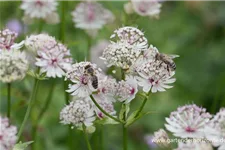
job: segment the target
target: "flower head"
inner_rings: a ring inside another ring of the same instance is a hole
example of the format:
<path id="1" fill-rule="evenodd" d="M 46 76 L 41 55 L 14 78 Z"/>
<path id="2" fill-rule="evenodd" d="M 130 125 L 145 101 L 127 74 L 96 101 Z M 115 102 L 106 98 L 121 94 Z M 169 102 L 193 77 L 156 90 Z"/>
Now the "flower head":
<path id="1" fill-rule="evenodd" d="M 92 92 L 98 90 L 94 88 L 92 82 L 93 84 L 93 76 L 89 74 L 86 73 L 86 71 L 85 67 L 88 66 L 89 66 L 94 69 L 94 73 L 97 78 L 99 78 L 99 73 L 100 75 L 101 70 L 97 68 L 96 64 L 92 64 L 89 62 L 81 62 L 72 65 L 72 69 L 67 72 L 66 74 L 66 78 L 73 82 L 71 83 L 73 84 L 69 84 L 69 90 L 66 91 L 72 94 L 70 95 L 81 97 L 88 97 Z"/>
<path id="2" fill-rule="evenodd" d="M 74 24 L 75 22 L 75 27 L 80 28 L 86 30 L 96 30 L 100 29 L 106 24 L 110 21 L 114 20 L 114 17 L 112 13 L 108 10 L 103 7 L 100 3 L 94 2 L 82 2 L 78 4 L 75 9 L 72 13 Z"/>
<path id="3" fill-rule="evenodd" d="M 158 0 L 130 0 L 132 1 L 126 4 L 125 5 L 125 10 L 128 14 L 133 13 L 134 10 L 138 15 L 143 16 L 147 16 L 153 18 L 158 18 L 161 10 L 160 11 L 161 5 Z"/>
<path id="4" fill-rule="evenodd" d="M 170 144 L 168 140 L 169 139 L 168 135 L 164 129 L 161 129 L 156 132 L 154 132 L 154 136 L 152 140 L 153 142 L 154 140 L 154 144 L 155 142 L 158 146 L 163 147 L 169 147 Z"/>
<path id="5" fill-rule="evenodd" d="M 137 77 L 138 83 L 139 85 L 143 87 L 143 91 L 145 92 L 149 92 L 151 90 L 152 93 L 154 93 L 158 91 L 163 92 L 161 91 L 165 91 L 165 89 L 172 88 L 172 86 L 167 85 L 175 82 L 175 80 L 176 79 L 172 78 L 175 73 L 176 72 L 168 70 L 168 65 L 163 62 L 159 60 L 154 60 L 156 61 L 147 61 L 140 66 L 138 72 L 138 73 L 140 77 Z"/>
<path id="6" fill-rule="evenodd" d="M 8 118 L 4 118 L 0 116 L 0 126 L 1 124 L 0 131 L 0 149 L 3 150 L 11 150 L 14 146 L 16 144 L 17 136 L 16 137 L 17 131 L 17 127 L 15 126 L 10 125 L 9 122 Z"/>
<path id="7" fill-rule="evenodd" d="M 208 142 L 207 141 L 203 141 L 195 142 L 191 140 L 186 141 L 185 143 L 181 142 L 178 143 L 178 148 L 174 149 L 177 150 L 213 150 L 213 149 L 212 145 Z"/>
<path id="8" fill-rule="evenodd" d="M 116 96 L 117 96 L 117 100 L 121 102 L 129 103 L 134 99 L 136 94 L 138 91 L 137 86 L 137 82 L 135 78 L 131 76 L 128 76 L 125 81 L 123 80 L 118 83 L 117 91 Z"/>
<path id="9" fill-rule="evenodd" d="M 41 34 L 37 35 L 33 35 L 29 37 L 25 40 L 25 46 L 27 47 L 28 55 L 29 55 L 31 60 L 35 58 L 37 60 L 34 62 L 36 66 L 40 67 L 40 72 L 42 73 L 46 73 L 46 76 L 55 78 L 56 77 L 62 77 L 65 73 L 65 72 L 71 68 L 72 59 L 71 57 L 70 50 L 69 50 L 62 44 L 58 42 L 52 37 L 45 34 Z"/>
<path id="10" fill-rule="evenodd" d="M 225 149 L 225 141 L 224 143 L 225 137 L 225 108 L 221 108 L 219 112 L 213 117 L 208 126 L 205 127 L 205 132 L 206 138 L 210 141 L 211 141 L 214 146 L 219 146 L 218 150 L 222 150 Z"/>
<path id="11" fill-rule="evenodd" d="M 8 83 L 18 80 L 22 80 L 25 76 L 28 69 L 28 61 L 27 61 L 25 53 L 21 52 L 17 50 L 11 50 L 9 51 L 5 50 L 1 52 L 0 59 L 0 81 Z"/>
<path id="12" fill-rule="evenodd" d="M 59 18 L 57 13 L 56 12 L 56 8 L 58 4 L 57 1 L 53 0 L 31 0 L 33 1 L 27 0 L 23 0 L 23 2 L 20 8 L 24 10 L 25 16 L 23 17 L 27 18 L 23 20 L 31 20 L 36 18 L 37 19 L 43 19 L 47 21 L 50 19 L 51 19 L 51 23 L 58 23 L 59 20 L 56 20 Z M 53 17 L 55 21 L 52 21 Z"/>
<path id="13" fill-rule="evenodd" d="M 71 124 L 77 127 L 82 127 L 82 123 L 83 124 L 88 127 L 92 125 L 94 120 L 95 120 L 95 115 L 92 106 L 90 102 L 83 99 L 77 99 L 79 100 L 74 100 L 70 102 L 70 104 L 64 107 L 60 113 L 60 117 L 61 123 L 66 124 Z"/>
<path id="14" fill-rule="evenodd" d="M 4 49 L 6 50 L 15 49 L 19 49 L 23 46 L 23 42 L 19 43 L 20 44 L 15 43 L 15 39 L 16 39 L 18 34 L 15 32 L 8 29 L 3 29 L 5 30 L 0 30 L 0 51 Z"/>
<path id="15" fill-rule="evenodd" d="M 184 138 L 204 138 L 204 130 L 205 128 L 208 124 L 211 117 L 212 116 L 208 113 L 207 113 L 205 108 L 203 108 L 199 107 L 194 104 L 190 105 L 186 105 L 181 107 L 178 107 L 177 111 L 175 111 L 171 113 L 169 118 L 166 118 L 167 124 L 165 124 L 166 129 L 174 134 L 174 136 Z"/>

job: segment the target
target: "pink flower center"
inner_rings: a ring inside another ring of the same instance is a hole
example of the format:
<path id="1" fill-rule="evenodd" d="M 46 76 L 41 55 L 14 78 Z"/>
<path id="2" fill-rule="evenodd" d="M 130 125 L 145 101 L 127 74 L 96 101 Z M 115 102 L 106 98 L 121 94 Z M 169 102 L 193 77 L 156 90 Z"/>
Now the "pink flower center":
<path id="1" fill-rule="evenodd" d="M 38 2 L 37 0 L 35 4 L 41 7 L 42 5 L 43 7 L 43 2 L 42 2 L 38 0 Z"/>
<path id="2" fill-rule="evenodd" d="M 130 91 L 130 93 L 132 96 L 135 92 L 135 89 L 133 87 Z"/>
<path id="3" fill-rule="evenodd" d="M 86 77 L 82 76 L 84 77 L 81 77 L 81 83 L 85 85 L 87 85 L 88 81 Z"/>
<path id="4" fill-rule="evenodd" d="M 52 62 L 51 63 L 53 64 L 57 62 L 57 59 L 56 58 L 51 60 Z"/>
<path id="5" fill-rule="evenodd" d="M 89 8 L 90 9 L 86 11 L 88 11 L 87 15 L 89 23 L 90 22 L 94 20 L 95 16 L 93 8 L 93 7 L 90 3 Z"/>
<path id="6" fill-rule="evenodd" d="M 149 82 L 152 83 L 154 82 L 154 79 L 149 79 Z"/>
<path id="7" fill-rule="evenodd" d="M 102 88 L 102 93 L 105 93 L 106 91 L 106 89 L 104 88 Z"/>
<path id="8" fill-rule="evenodd" d="M 2 134 L 1 136 L 0 134 L 0 140 L 4 139 L 3 138 Z"/>
<path id="9" fill-rule="evenodd" d="M 192 127 L 187 127 L 185 130 L 188 132 L 195 132 L 195 129 L 191 128 Z"/>
<path id="10" fill-rule="evenodd" d="M 101 111 L 99 114 L 98 112 L 98 116 L 101 118 L 103 118 L 103 115 Z"/>

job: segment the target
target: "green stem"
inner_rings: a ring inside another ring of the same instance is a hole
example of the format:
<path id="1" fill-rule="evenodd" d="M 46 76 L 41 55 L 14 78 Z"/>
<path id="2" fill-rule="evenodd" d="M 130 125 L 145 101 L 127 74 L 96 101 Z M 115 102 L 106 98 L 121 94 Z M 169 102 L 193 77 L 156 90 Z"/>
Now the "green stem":
<path id="1" fill-rule="evenodd" d="M 85 56 L 87 56 L 86 60 L 89 61 L 91 60 L 91 50 L 90 52 L 91 44 L 91 40 L 92 40 L 90 36 L 87 36 L 87 55 Z"/>
<path id="2" fill-rule="evenodd" d="M 150 90 L 147 95 L 146 94 L 145 98 L 142 103 L 135 117 L 139 116 L 139 115 L 142 111 L 151 93 Z"/>
<path id="3" fill-rule="evenodd" d="M 114 117 L 109 114 L 103 109 L 101 107 L 95 100 L 93 96 L 91 94 L 90 97 L 94 103 L 98 108 L 101 112 L 110 118 L 118 122 L 123 124 L 123 122 L 117 118 Z"/>
<path id="4" fill-rule="evenodd" d="M 32 128 L 32 135 L 33 141 L 36 141 L 37 130 L 39 122 L 41 122 L 42 119 L 50 104 L 52 99 L 54 89 L 55 85 L 55 83 L 54 81 L 51 85 L 51 87 L 48 95 L 45 102 L 44 106 L 40 112 L 37 118 L 35 123 L 34 124 Z M 35 144 L 36 142 L 32 144 L 31 146 L 32 148 L 30 149 L 34 150 L 35 148 Z"/>
<path id="5" fill-rule="evenodd" d="M 11 107 L 11 85 L 9 82 L 7 85 L 7 98 L 8 104 L 7 115 L 8 119 L 10 119 Z"/>
<path id="6" fill-rule="evenodd" d="M 64 91 L 65 100 L 66 104 L 69 104 L 69 94 L 65 91 L 68 89 L 68 85 L 67 81 L 64 81 L 64 89 L 65 93 Z"/>
<path id="7" fill-rule="evenodd" d="M 33 103 L 35 99 L 38 86 L 39 81 L 37 80 L 39 79 L 35 79 L 32 93 L 31 94 L 27 110 L 26 109 L 26 113 L 21 126 L 18 133 L 17 138 L 18 136 L 18 141 L 20 140 L 22 133 L 24 129 L 24 127 L 29 117 L 32 107 Z"/>
<path id="8" fill-rule="evenodd" d="M 41 32 L 43 28 L 43 21 L 44 20 L 40 19 L 38 27 L 38 33 L 42 33 Z"/>
<path id="9" fill-rule="evenodd" d="M 123 128 L 123 150 L 127 150 L 127 129 L 124 125 Z"/>
<path id="10" fill-rule="evenodd" d="M 86 143 L 88 147 L 88 150 L 92 150 L 88 137 L 86 130 L 86 128 L 84 124 L 82 126 L 85 139 Z"/>

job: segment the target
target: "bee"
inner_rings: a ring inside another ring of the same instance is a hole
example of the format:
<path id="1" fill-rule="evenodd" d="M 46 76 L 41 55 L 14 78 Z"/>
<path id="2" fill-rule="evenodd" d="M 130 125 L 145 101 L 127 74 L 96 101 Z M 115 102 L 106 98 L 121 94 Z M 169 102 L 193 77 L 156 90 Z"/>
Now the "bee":
<path id="1" fill-rule="evenodd" d="M 84 71 L 86 75 L 89 75 L 92 82 L 92 85 L 94 89 L 97 89 L 98 87 L 98 79 L 96 75 L 95 76 L 95 72 L 91 65 L 87 65 L 84 67 L 85 71 Z"/>
<path id="2" fill-rule="evenodd" d="M 179 55 L 169 55 L 161 53 L 157 53 L 155 57 L 156 60 L 160 60 L 166 64 L 167 66 L 167 70 L 172 69 L 170 70 L 175 71 L 176 69 L 176 65 L 174 61 L 172 60 L 175 58 L 179 57 Z"/>

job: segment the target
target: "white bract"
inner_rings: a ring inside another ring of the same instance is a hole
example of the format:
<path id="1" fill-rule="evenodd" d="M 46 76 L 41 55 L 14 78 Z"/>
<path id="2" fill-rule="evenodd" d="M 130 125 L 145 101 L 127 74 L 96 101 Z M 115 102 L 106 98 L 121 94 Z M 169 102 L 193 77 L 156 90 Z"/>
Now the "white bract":
<path id="1" fill-rule="evenodd" d="M 174 136 L 184 138 L 204 138 L 205 134 L 205 132 L 204 131 L 206 126 L 208 126 L 211 115 L 208 113 L 207 113 L 205 108 L 203 108 L 199 107 L 194 104 L 190 105 L 186 105 L 181 107 L 178 107 L 177 111 L 175 111 L 171 113 L 169 118 L 166 118 L 167 124 L 165 124 L 166 129 L 171 132 L 172 132 Z"/>
<path id="2" fill-rule="evenodd" d="M 205 141 L 194 142 L 190 140 L 189 140 L 187 141 L 185 142 L 187 143 L 179 142 L 178 144 L 178 148 L 174 149 L 177 150 L 213 150 L 213 148 L 211 144 L 209 142 Z"/>
<path id="3" fill-rule="evenodd" d="M 25 76 L 28 69 L 28 62 L 26 58 L 26 56 L 24 52 L 20 52 L 19 50 L 13 50 L 15 49 L 7 50 L 3 49 L 0 56 L 0 81 L 8 83 L 18 80 L 22 80 Z"/>
<path id="4" fill-rule="evenodd" d="M 66 124 L 70 124 L 77 127 L 82 127 L 82 123 L 83 124 L 88 127 L 92 125 L 93 125 L 93 121 L 95 121 L 95 115 L 94 110 L 91 103 L 90 102 L 83 99 L 78 99 L 70 102 L 70 104 L 66 106 L 61 110 L 60 115 L 60 119 L 61 123 Z"/>
<path id="5" fill-rule="evenodd" d="M 34 19 L 43 19 L 48 23 L 55 24 L 59 22 L 59 17 L 57 13 L 56 12 L 57 7 L 58 3 L 57 1 L 53 0 L 23 0 L 23 1 L 21 5 L 21 9 L 25 10 L 24 11 L 24 19 L 25 23 L 33 22 L 31 21 Z"/>
<path id="6" fill-rule="evenodd" d="M 40 72 L 42 73 L 46 73 L 46 76 L 55 78 L 56 77 L 61 77 L 66 74 L 64 73 L 67 71 L 72 68 L 71 67 L 72 59 L 71 57 L 70 50 L 68 49 L 62 44 L 58 42 L 52 37 L 46 34 L 41 34 L 37 35 L 32 35 L 25 40 L 25 45 L 27 49 L 28 57 L 30 58 L 31 62 L 35 64 L 36 66 L 40 67 Z"/>
<path id="7" fill-rule="evenodd" d="M 168 135 L 164 129 L 161 129 L 156 132 L 154 132 L 154 136 L 152 140 L 152 141 L 158 145 L 158 146 L 163 147 L 169 147 L 170 144 L 168 140 L 169 140 L 169 139 Z"/>
<path id="8" fill-rule="evenodd" d="M 3 150 L 12 150 L 12 149 L 16 143 L 17 139 L 17 135 L 16 137 L 17 131 L 17 127 L 15 126 L 10 125 L 9 122 L 8 118 L 4 118 L 0 116 L 0 126 L 1 124 L 0 129 L 0 149 Z"/>
<path id="9" fill-rule="evenodd" d="M 221 108 L 219 112 L 213 117 L 208 126 L 205 127 L 205 132 L 206 138 L 210 141 L 211 141 L 214 146 L 219 147 L 218 150 L 224 150 L 225 148 L 225 108 Z"/>

